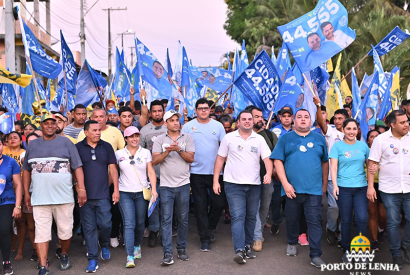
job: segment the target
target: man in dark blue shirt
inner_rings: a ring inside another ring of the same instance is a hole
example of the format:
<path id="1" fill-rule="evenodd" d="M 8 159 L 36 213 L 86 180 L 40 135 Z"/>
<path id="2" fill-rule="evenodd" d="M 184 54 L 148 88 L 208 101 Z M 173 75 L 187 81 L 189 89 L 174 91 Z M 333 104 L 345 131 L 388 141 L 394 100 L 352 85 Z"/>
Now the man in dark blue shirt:
<path id="1" fill-rule="evenodd" d="M 87 201 L 80 209 L 80 214 L 88 256 L 89 264 L 85 272 L 95 272 L 98 267 L 98 240 L 101 247 L 101 258 L 107 261 L 110 257 L 110 253 L 108 246 L 110 242 L 111 224 L 111 207 L 110 202 L 109 183 L 113 181 L 114 189 L 112 199 L 115 205 L 119 200 L 119 189 L 118 174 L 116 166 L 116 159 L 114 151 L 111 145 L 101 139 L 101 128 L 97 121 L 90 120 L 85 123 L 84 128 L 85 139 L 76 144 L 83 165 L 85 188 L 87 195 Z M 109 173 L 112 179 L 109 181 Z"/>
<path id="2" fill-rule="evenodd" d="M 279 121 L 280 119 L 280 124 L 276 125 L 270 130 L 279 138 L 284 134 L 289 133 L 292 129 L 292 122 L 294 117 L 293 115 L 293 111 L 290 107 L 286 106 L 281 108 L 281 109 L 278 113 Z"/>

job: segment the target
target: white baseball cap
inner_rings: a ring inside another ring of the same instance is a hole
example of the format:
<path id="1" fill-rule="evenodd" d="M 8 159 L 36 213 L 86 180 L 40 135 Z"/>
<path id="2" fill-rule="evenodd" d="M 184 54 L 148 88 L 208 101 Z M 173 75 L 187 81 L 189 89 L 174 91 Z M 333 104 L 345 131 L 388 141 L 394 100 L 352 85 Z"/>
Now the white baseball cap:
<path id="1" fill-rule="evenodd" d="M 175 115 L 177 115 L 180 119 L 182 116 L 182 115 L 176 111 L 174 110 L 170 110 L 166 112 L 163 119 L 164 119 L 165 122 L 170 118 Z"/>

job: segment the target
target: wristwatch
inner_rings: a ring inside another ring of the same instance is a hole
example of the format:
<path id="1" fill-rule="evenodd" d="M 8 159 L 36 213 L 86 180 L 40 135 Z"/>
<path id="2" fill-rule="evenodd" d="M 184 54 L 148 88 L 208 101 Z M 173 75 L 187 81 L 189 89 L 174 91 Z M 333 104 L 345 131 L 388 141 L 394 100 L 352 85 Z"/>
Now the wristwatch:
<path id="1" fill-rule="evenodd" d="M 20 206 L 16 206 L 14 207 L 21 210 L 23 208 Z"/>
<path id="2" fill-rule="evenodd" d="M 181 149 L 179 149 L 178 152 L 180 154 L 184 151 Z"/>

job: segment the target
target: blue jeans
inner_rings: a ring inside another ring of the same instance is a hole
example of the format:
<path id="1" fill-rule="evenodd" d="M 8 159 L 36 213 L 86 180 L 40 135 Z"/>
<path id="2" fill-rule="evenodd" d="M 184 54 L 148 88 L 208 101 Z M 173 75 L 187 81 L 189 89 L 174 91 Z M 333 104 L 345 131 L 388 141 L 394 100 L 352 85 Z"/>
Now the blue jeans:
<path id="1" fill-rule="evenodd" d="M 390 246 L 390 251 L 393 257 L 401 257 L 401 252 L 400 247 L 402 243 L 406 248 L 410 248 L 410 193 L 397 193 L 395 194 L 385 193 L 381 191 L 380 192 L 386 211 L 387 225 L 387 235 Z M 401 221 L 400 213 L 403 208 L 406 222 L 403 238 L 400 241 L 400 233 L 399 229 Z"/>
<path id="2" fill-rule="evenodd" d="M 120 196 L 119 207 L 123 221 L 124 227 L 124 233 L 125 249 L 128 256 L 133 256 L 134 246 L 138 246 L 141 244 L 144 232 L 145 226 L 145 217 L 148 205 L 148 201 L 145 200 L 143 196 L 143 192 L 124 192 L 120 191 Z"/>
<path id="3" fill-rule="evenodd" d="M 88 260 L 98 260 L 98 241 L 102 248 L 107 248 L 110 242 L 111 226 L 112 226 L 111 219 L 111 207 L 109 199 L 101 199 L 95 200 L 89 199 L 80 209 L 80 217 L 82 225 L 82 229 L 84 233 L 84 237 L 88 254 Z"/>
<path id="4" fill-rule="evenodd" d="M 151 215 L 151 216 L 148 217 L 148 230 L 151 232 L 158 232 L 160 229 L 160 210 L 159 203 L 154 209 Z M 159 178 L 157 178 L 156 185 L 157 188 L 156 188 L 158 195 L 159 198 L 160 196 L 160 187 L 159 189 L 160 183 Z"/>
<path id="5" fill-rule="evenodd" d="M 239 184 L 225 182 L 225 192 L 230 209 L 231 219 L 231 226 L 233 243 L 235 252 L 239 250 L 245 250 L 245 245 L 253 245 L 253 240 L 258 211 L 261 189 L 261 185 Z"/>
<path id="6" fill-rule="evenodd" d="M 367 190 L 367 186 L 363 187 L 353 188 L 339 187 L 339 194 L 337 202 L 340 212 L 341 222 L 341 226 L 342 244 L 343 252 L 350 251 L 351 235 L 351 230 L 353 211 L 354 209 L 356 227 L 355 232 L 355 236 L 359 236 L 360 232 L 365 237 L 367 230 L 367 213 L 368 205 Z"/>
<path id="7" fill-rule="evenodd" d="M 322 196 L 320 195 L 301 194 L 297 193 L 295 198 L 291 199 L 286 196 L 286 201 L 285 212 L 286 218 L 287 240 L 288 244 L 295 245 L 298 243 L 299 231 L 299 225 L 301 213 L 303 208 L 309 232 L 308 237 L 310 252 L 309 256 L 313 259 L 313 258 L 322 256 L 321 245 L 322 230 L 321 225 L 321 204 Z"/>
<path id="8" fill-rule="evenodd" d="M 333 192 L 333 184 L 331 180 L 328 181 L 327 194 L 328 205 L 327 216 L 327 223 L 326 227 L 333 232 L 335 232 L 337 228 L 337 222 L 339 215 L 339 208 L 335 198 L 334 199 Z"/>
<path id="9" fill-rule="evenodd" d="M 263 231 L 267 218 L 270 206 L 272 199 L 272 195 L 274 191 L 274 182 L 272 181 L 269 185 L 261 184 L 261 191 L 259 207 L 258 206 L 259 212 L 257 216 L 256 214 L 257 219 L 256 226 L 255 224 L 254 240 L 257 241 L 262 241 L 263 239 Z"/>
<path id="10" fill-rule="evenodd" d="M 161 193 L 160 201 L 161 207 L 161 225 L 163 249 L 164 255 L 173 255 L 172 232 L 172 224 L 174 208 L 174 203 L 176 206 L 176 212 L 178 224 L 177 233 L 177 250 L 186 249 L 187 244 L 188 224 L 189 203 L 190 197 L 190 184 L 185 184 L 185 185 L 178 187 L 173 188 L 169 187 L 160 187 Z"/>
<path id="11" fill-rule="evenodd" d="M 280 225 L 282 221 L 282 217 L 281 212 L 282 202 L 285 196 L 281 196 L 281 183 L 272 179 L 273 185 L 274 186 L 273 191 L 271 205 L 271 211 L 273 224 L 278 225 Z"/>

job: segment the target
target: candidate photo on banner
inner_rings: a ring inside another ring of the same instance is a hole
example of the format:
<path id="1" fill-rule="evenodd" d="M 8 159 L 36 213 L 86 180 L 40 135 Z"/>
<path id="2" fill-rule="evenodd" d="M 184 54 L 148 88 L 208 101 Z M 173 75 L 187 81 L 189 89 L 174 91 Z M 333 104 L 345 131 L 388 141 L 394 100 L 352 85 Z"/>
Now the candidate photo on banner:
<path id="1" fill-rule="evenodd" d="M 347 11 L 339 1 L 335 0 L 320 0 L 314 10 L 291 22 L 285 25 L 277 27 L 283 39 L 300 69 L 303 72 L 311 71 L 325 62 L 351 44 L 355 40 L 356 36 L 355 31 L 348 27 L 348 18 Z"/>
<path id="2" fill-rule="evenodd" d="M 191 73 L 197 83 L 198 81 L 202 86 L 206 86 L 216 91 L 220 92 L 224 92 L 232 83 L 232 71 L 222 69 L 213 67 L 206 68 L 202 68 L 191 66 Z"/>

